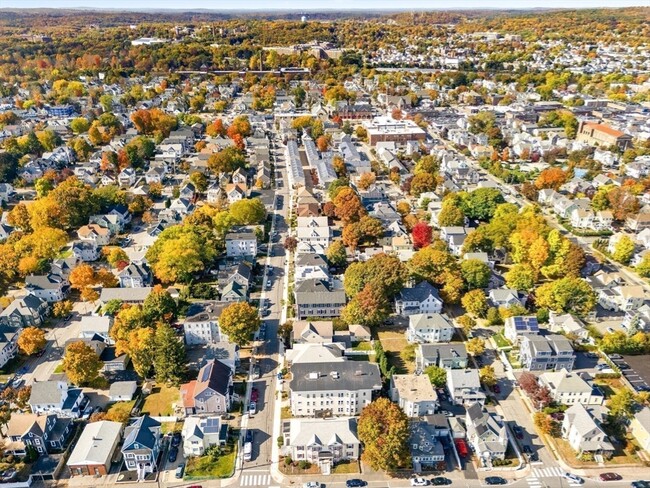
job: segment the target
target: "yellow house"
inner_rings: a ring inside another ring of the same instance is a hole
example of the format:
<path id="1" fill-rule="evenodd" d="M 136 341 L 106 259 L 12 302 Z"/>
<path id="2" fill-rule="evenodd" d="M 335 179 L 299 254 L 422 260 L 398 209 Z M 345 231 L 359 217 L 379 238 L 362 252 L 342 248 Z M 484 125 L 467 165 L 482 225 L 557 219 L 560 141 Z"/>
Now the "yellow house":
<path id="1" fill-rule="evenodd" d="M 650 452 L 650 408 L 644 407 L 642 410 L 635 414 L 630 423 L 630 431 L 638 442 L 642 449 Z"/>

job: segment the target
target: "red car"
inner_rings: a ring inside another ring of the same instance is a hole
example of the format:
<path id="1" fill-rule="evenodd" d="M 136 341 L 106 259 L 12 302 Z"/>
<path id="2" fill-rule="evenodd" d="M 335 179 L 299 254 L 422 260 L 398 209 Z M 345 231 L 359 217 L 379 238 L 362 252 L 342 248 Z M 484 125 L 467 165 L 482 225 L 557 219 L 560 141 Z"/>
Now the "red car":
<path id="1" fill-rule="evenodd" d="M 493 385 L 492 389 L 494 393 L 499 394 L 500 392 L 500 388 L 498 384 L 494 384 L 496 385 Z"/>
<path id="2" fill-rule="evenodd" d="M 601 481 L 617 481 L 622 479 L 622 476 L 616 473 L 612 473 L 610 472 L 608 473 L 600 473 L 599 477 Z"/>
<path id="3" fill-rule="evenodd" d="M 251 391 L 251 401 L 253 402 L 257 402 L 258 398 L 258 392 L 257 388 L 253 387 Z"/>

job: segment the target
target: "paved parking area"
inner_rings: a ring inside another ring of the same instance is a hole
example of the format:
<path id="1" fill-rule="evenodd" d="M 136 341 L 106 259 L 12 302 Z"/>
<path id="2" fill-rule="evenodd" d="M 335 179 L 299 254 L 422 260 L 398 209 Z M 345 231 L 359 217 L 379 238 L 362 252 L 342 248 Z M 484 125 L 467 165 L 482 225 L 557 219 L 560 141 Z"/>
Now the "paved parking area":
<path id="1" fill-rule="evenodd" d="M 625 364 L 629 365 L 629 369 L 622 369 L 621 372 L 626 379 L 630 382 L 636 391 L 640 391 L 643 389 L 650 388 L 650 362 L 645 354 L 638 356 L 626 356 L 622 359 L 613 359 L 612 361 L 617 365 Z"/>

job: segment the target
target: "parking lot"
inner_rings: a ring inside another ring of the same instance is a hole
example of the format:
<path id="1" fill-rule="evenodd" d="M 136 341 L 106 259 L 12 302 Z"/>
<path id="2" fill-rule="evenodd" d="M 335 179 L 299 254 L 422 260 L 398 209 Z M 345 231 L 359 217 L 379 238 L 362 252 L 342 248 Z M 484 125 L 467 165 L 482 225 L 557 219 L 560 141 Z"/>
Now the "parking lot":
<path id="1" fill-rule="evenodd" d="M 647 359 L 647 356 L 640 355 L 642 356 L 626 356 L 621 359 L 612 358 L 612 362 L 620 368 L 622 374 L 625 378 L 632 386 L 637 391 L 650 390 L 650 363 Z"/>

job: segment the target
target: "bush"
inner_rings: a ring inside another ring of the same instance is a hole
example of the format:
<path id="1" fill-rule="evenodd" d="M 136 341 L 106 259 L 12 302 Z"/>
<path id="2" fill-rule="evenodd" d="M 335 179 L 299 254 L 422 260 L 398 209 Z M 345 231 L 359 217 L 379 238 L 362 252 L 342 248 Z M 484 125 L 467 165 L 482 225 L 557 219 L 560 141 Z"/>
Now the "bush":
<path id="1" fill-rule="evenodd" d="M 286 456 L 284 459 L 284 463 L 286 466 L 290 466 L 293 462 L 292 458 L 290 456 Z"/>
<path id="2" fill-rule="evenodd" d="M 284 444 L 284 440 L 283 436 L 279 436 L 278 435 L 277 442 L 278 447 L 282 447 Z"/>
<path id="3" fill-rule="evenodd" d="M 303 460 L 298 463 L 298 465 L 299 469 L 304 470 L 306 470 L 310 468 L 311 467 L 311 463 L 305 460 Z"/>

